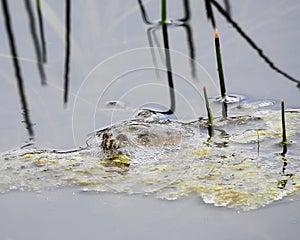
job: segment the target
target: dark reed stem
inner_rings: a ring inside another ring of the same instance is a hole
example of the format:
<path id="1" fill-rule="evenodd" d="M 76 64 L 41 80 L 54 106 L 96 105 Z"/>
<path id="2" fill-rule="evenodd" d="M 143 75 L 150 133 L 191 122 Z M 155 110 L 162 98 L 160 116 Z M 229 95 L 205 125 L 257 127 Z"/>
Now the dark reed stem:
<path id="1" fill-rule="evenodd" d="M 150 51 L 152 59 L 153 64 L 155 68 L 156 77 L 159 79 L 160 77 L 158 69 L 157 59 L 156 58 L 154 48 L 154 43 L 152 38 L 152 34 L 154 38 L 155 37 L 154 30 L 156 29 L 155 25 L 154 27 L 149 27 L 147 30 L 147 36 L 150 49 Z"/>
<path id="2" fill-rule="evenodd" d="M 190 19 L 190 7 L 189 0 L 183 0 L 184 12 L 184 17 L 178 20 L 184 22 L 191 20 Z"/>
<path id="3" fill-rule="evenodd" d="M 39 27 L 41 42 L 42 51 L 42 55 L 43 63 L 46 63 L 47 61 L 47 57 L 46 44 L 44 31 L 42 10 L 40 0 L 36 0 L 36 6 L 38 18 Z"/>
<path id="4" fill-rule="evenodd" d="M 224 119 L 227 119 L 228 116 L 227 111 L 228 109 L 227 102 L 228 101 L 224 100 L 222 102 L 222 115 Z"/>
<path id="5" fill-rule="evenodd" d="M 46 85 L 46 77 L 44 69 L 42 56 L 41 52 L 41 48 L 36 29 L 36 23 L 30 0 L 25 0 L 25 5 L 28 16 L 29 21 L 29 25 L 33 43 L 34 48 L 37 60 L 37 66 L 41 80 L 41 84 L 44 85 Z"/>
<path id="6" fill-rule="evenodd" d="M 17 51 L 13 33 L 8 4 L 6 0 L 2 0 L 2 7 L 6 30 L 7 31 L 8 39 L 9 44 L 12 57 L 12 59 L 16 76 L 18 89 L 22 107 L 24 120 L 26 125 L 26 129 L 27 129 L 29 135 L 29 139 L 32 140 L 34 139 L 34 134 L 33 125 L 31 122 L 27 105 L 26 97 L 24 88 L 23 84 L 23 80 L 21 72 L 21 69 L 19 64 Z"/>
<path id="7" fill-rule="evenodd" d="M 161 22 L 162 24 L 166 24 L 167 22 L 167 0 L 161 0 Z"/>
<path id="8" fill-rule="evenodd" d="M 203 86 L 203 90 L 205 99 L 205 103 L 207 111 L 208 119 L 208 131 L 210 138 L 213 137 L 214 133 L 213 126 L 213 115 L 211 111 L 208 98 L 206 90 L 206 88 L 207 87 Z"/>
<path id="9" fill-rule="evenodd" d="M 189 23 L 184 23 L 186 24 L 181 25 L 186 31 L 187 37 L 187 41 L 189 49 L 189 53 L 191 69 L 191 73 L 193 78 L 197 77 L 196 76 L 195 58 L 195 50 L 193 40 L 192 28 L 190 27 Z"/>
<path id="10" fill-rule="evenodd" d="M 224 0 L 225 9 L 228 15 L 231 17 L 231 7 L 230 0 Z"/>
<path id="11" fill-rule="evenodd" d="M 213 29 L 216 29 L 216 25 L 213 12 L 211 5 L 210 0 L 205 0 L 205 6 L 207 18 L 209 21 L 210 19 Z"/>
<path id="12" fill-rule="evenodd" d="M 167 27 L 168 27 L 167 24 L 163 24 L 162 27 L 163 36 L 165 53 L 165 58 L 167 70 L 168 83 L 169 87 L 170 99 L 171 105 L 169 110 L 165 112 L 162 113 L 166 114 L 173 114 L 175 110 L 175 96 L 173 78 L 172 73 L 171 60 L 169 46 L 168 34 Z"/>
<path id="13" fill-rule="evenodd" d="M 186 32 L 187 44 L 188 44 L 189 54 L 190 60 L 191 74 L 193 78 L 196 78 L 196 68 L 195 63 L 196 65 L 195 58 L 195 51 L 193 39 L 193 33 L 189 23 L 188 22 L 177 26 L 175 27 L 183 27 Z M 152 39 L 152 35 L 155 40 L 155 32 L 158 28 L 158 26 L 156 25 L 152 27 L 149 27 L 147 30 L 147 36 L 150 48 L 150 50 L 154 66 L 155 66 L 157 78 L 159 75 L 159 74 L 157 70 L 157 62 L 155 56 L 153 46 L 154 48 L 154 43 Z M 158 41 L 154 41 L 156 42 L 156 47 L 160 48 Z"/>
<path id="14" fill-rule="evenodd" d="M 259 156 L 260 150 L 260 139 L 259 130 L 258 129 L 256 130 L 257 136 L 257 156 Z"/>
<path id="15" fill-rule="evenodd" d="M 284 158 L 285 156 L 285 155 L 287 152 L 287 144 L 282 144 L 283 149 L 281 154 Z"/>
<path id="16" fill-rule="evenodd" d="M 282 98 L 281 103 L 281 111 L 282 127 L 282 144 L 286 144 L 288 143 L 286 133 L 285 115 L 285 112 L 284 101 Z"/>
<path id="17" fill-rule="evenodd" d="M 67 104 L 68 100 L 69 84 L 69 78 L 70 58 L 70 51 L 71 45 L 70 37 L 71 27 L 71 0 L 66 0 L 65 3 L 65 26 L 66 24 L 65 31 L 65 63 L 64 82 L 64 104 Z"/>
<path id="18" fill-rule="evenodd" d="M 155 24 L 149 20 L 147 13 L 144 6 L 142 2 L 142 0 L 138 0 L 138 2 L 141 12 L 142 18 L 145 24 L 151 25 Z"/>
<path id="19" fill-rule="evenodd" d="M 226 99 L 226 94 L 225 81 L 223 72 L 222 59 L 221 54 L 221 50 L 219 38 L 218 32 L 216 30 L 215 35 L 215 46 L 217 62 L 217 68 L 219 77 L 219 81 L 221 93 L 222 100 L 225 101 Z"/>
<path id="20" fill-rule="evenodd" d="M 281 75 L 290 80 L 298 84 L 297 87 L 300 88 L 300 81 L 297 79 L 293 77 L 284 71 L 280 69 L 266 56 L 261 48 L 259 48 L 257 44 L 245 33 L 242 29 L 230 16 L 225 9 L 222 8 L 222 7 L 217 1 L 213 0 L 206 0 L 213 4 L 215 8 L 219 11 L 220 14 L 224 16 L 224 17 L 237 31 L 246 41 L 257 53 L 269 66 L 272 69 Z"/>

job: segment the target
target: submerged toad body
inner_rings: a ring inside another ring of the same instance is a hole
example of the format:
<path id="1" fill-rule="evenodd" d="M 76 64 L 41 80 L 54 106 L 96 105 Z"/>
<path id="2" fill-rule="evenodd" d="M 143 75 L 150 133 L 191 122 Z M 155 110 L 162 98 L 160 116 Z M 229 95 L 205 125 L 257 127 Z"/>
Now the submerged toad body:
<path id="1" fill-rule="evenodd" d="M 145 146 L 150 147 L 159 147 L 179 145 L 183 142 L 183 140 L 194 135 L 194 130 L 190 127 L 184 126 L 184 124 L 180 124 L 169 121 L 163 121 L 150 124 L 145 124 L 138 122 L 131 121 L 131 124 L 124 125 L 117 127 L 113 127 L 97 132 L 96 140 L 100 145 L 102 149 L 105 154 L 117 154 L 121 153 L 122 148 L 130 146 L 137 147 L 141 147 Z"/>

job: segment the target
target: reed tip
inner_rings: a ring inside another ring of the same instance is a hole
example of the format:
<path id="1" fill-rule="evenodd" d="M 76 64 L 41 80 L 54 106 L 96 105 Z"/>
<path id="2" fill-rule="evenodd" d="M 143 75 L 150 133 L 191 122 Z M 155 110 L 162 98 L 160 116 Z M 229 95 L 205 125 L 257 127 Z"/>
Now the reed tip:
<path id="1" fill-rule="evenodd" d="M 282 98 L 281 100 L 281 104 L 284 104 L 284 99 Z"/>
<path id="2" fill-rule="evenodd" d="M 219 35 L 217 29 L 215 31 L 215 38 L 219 38 Z"/>
<path id="3" fill-rule="evenodd" d="M 204 84 L 203 86 L 203 90 L 205 91 L 206 90 L 206 86 Z"/>

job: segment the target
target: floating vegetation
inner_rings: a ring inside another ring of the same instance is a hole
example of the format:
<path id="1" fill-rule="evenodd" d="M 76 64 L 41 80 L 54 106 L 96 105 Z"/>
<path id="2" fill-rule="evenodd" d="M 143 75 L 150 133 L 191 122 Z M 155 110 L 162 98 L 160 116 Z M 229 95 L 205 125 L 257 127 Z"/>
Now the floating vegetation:
<path id="1" fill-rule="evenodd" d="M 0 191 L 4 193 L 12 190 L 31 191 L 42 191 L 70 186 L 79 186 L 83 191 L 110 192 L 122 192 L 130 194 L 139 194 L 152 195 L 159 198 L 173 200 L 196 193 L 205 203 L 242 210 L 248 210 L 260 208 L 285 197 L 298 193 L 300 189 L 300 151 L 296 143 L 300 139 L 299 130 L 300 110 L 285 111 L 285 119 L 288 136 L 290 141 L 288 154 L 283 157 L 280 153 L 282 149 L 278 143 L 281 135 L 281 112 L 264 108 L 256 108 L 253 116 L 248 116 L 249 107 L 239 109 L 240 116 L 229 117 L 225 120 L 219 117 L 214 117 L 214 135 L 208 142 L 207 137 L 207 119 L 200 119 L 187 123 L 143 117 L 154 114 L 146 110 L 140 114 L 136 119 L 125 121 L 94 133 L 89 136 L 86 147 L 68 152 L 61 152 L 50 150 L 41 150 L 29 148 L 13 150 L 0 155 Z"/>

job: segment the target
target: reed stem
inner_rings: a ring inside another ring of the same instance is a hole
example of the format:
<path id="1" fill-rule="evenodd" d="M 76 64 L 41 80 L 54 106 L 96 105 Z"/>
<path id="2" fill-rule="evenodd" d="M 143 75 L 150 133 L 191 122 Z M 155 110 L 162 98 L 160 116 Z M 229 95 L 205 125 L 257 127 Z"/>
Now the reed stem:
<path id="1" fill-rule="evenodd" d="M 217 29 L 215 32 L 215 46 L 217 62 L 217 67 L 219 78 L 220 87 L 222 100 L 225 101 L 226 99 L 226 94 L 225 81 L 223 71 L 222 63 L 221 50 L 219 36 Z"/>
<path id="2" fill-rule="evenodd" d="M 282 126 L 282 144 L 287 144 L 288 140 L 287 142 L 286 131 L 285 116 L 285 112 L 284 101 L 285 100 L 281 99 L 281 110 Z"/>
<path id="3" fill-rule="evenodd" d="M 161 3 L 161 22 L 162 24 L 166 24 L 167 22 L 167 0 L 162 0 Z"/>
<path id="4" fill-rule="evenodd" d="M 206 88 L 207 87 L 203 86 L 203 90 L 205 99 L 205 103 L 207 111 L 208 119 L 208 132 L 210 137 L 213 137 L 214 133 L 213 128 L 213 115 L 211 111 L 208 98 L 206 90 Z"/>

